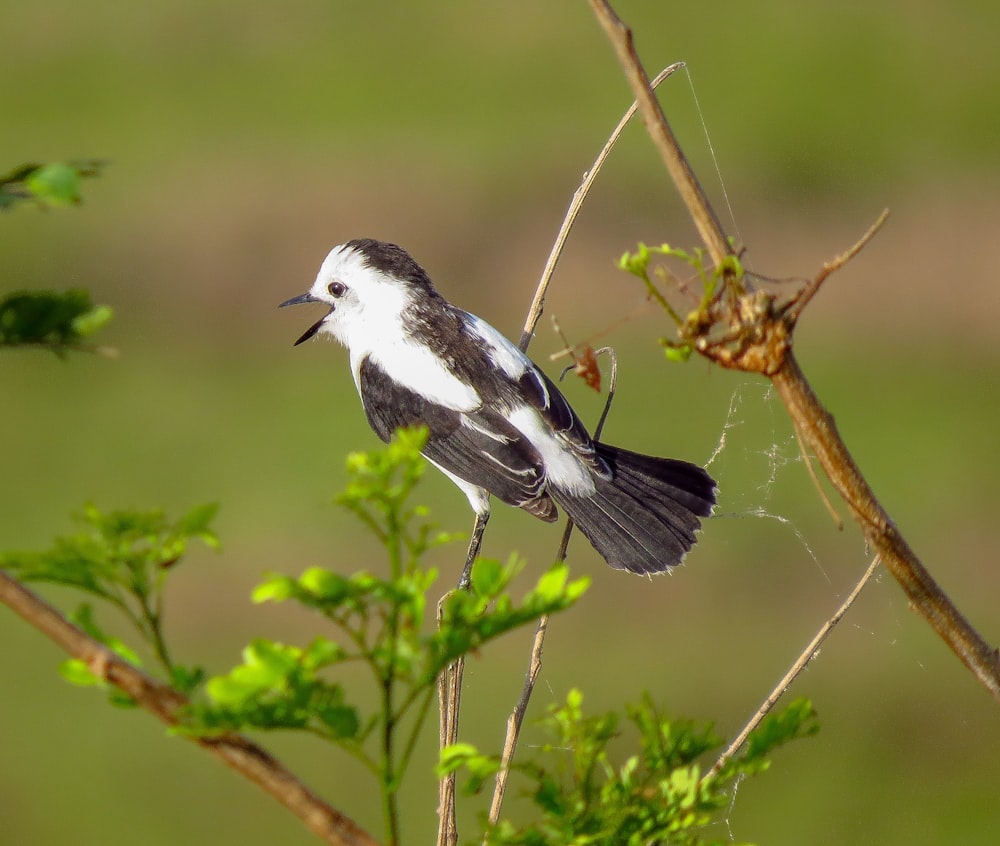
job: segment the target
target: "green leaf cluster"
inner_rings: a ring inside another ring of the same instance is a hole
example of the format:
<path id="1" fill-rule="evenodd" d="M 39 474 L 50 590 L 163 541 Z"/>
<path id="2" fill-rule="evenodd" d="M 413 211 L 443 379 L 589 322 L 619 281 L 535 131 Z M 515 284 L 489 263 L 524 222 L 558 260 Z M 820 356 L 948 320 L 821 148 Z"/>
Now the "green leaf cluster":
<path id="1" fill-rule="evenodd" d="M 211 504 L 194 508 L 177 520 L 169 520 L 161 510 L 140 511 L 122 510 L 104 512 L 89 504 L 78 517 L 82 529 L 74 534 L 57 538 L 50 549 L 38 552 L 0 552 L 0 565 L 24 582 L 41 582 L 75 588 L 112 605 L 120 611 L 149 646 L 174 686 L 188 691 L 200 682 L 202 674 L 199 669 L 182 667 L 173 662 L 166 643 L 163 626 L 164 584 L 169 573 L 181 562 L 194 539 L 216 549 L 219 541 L 211 527 L 218 506 Z M 139 655 L 120 640 L 105 633 L 98 624 L 91 606 L 84 603 L 71 618 L 83 630 L 132 663 L 141 666 Z M 82 663 L 71 661 L 63 666 L 63 676 L 78 684 L 101 684 Z"/>
<path id="2" fill-rule="evenodd" d="M 174 663 L 163 634 L 164 584 L 195 540 L 216 548 L 215 505 L 203 505 L 172 521 L 160 511 L 101 511 L 89 505 L 79 517 L 81 532 L 57 539 L 47 551 L 0 554 L 0 565 L 21 579 L 75 588 L 118 608 L 138 631 L 176 689 L 194 695 L 179 732 L 203 736 L 247 730 L 298 730 L 332 743 L 360 760 L 378 781 L 389 839 L 398 843 L 400 831 L 396 796 L 429 711 L 440 673 L 452 662 L 515 629 L 571 606 L 589 586 L 586 579 L 571 579 L 564 563 L 551 566 L 518 600 L 511 595 L 511 584 L 524 566 L 519 559 L 476 561 L 467 589 L 448 592 L 437 605 L 436 625 L 429 617 L 428 596 L 438 575 L 421 561 L 428 550 L 453 538 L 434 529 L 426 510 L 410 502 L 422 472 L 426 430 L 404 430 L 384 449 L 348 457 L 349 483 L 337 501 L 357 515 L 386 547 L 390 571 L 384 576 L 361 570 L 349 575 L 314 566 L 297 576 L 271 574 L 253 591 L 254 602 L 295 602 L 319 614 L 332 630 L 301 647 L 258 637 L 243 650 L 243 663 L 206 681 L 203 670 Z M 574 690 L 541 721 L 548 739 L 514 769 L 536 814 L 527 825 L 505 820 L 487 828 L 493 846 L 634 846 L 651 843 L 702 844 L 721 810 L 729 806 L 735 779 L 767 769 L 769 754 L 780 745 L 817 730 L 812 706 L 802 699 L 768 718 L 750 737 L 742 753 L 704 776 L 701 759 L 720 745 L 710 725 L 664 718 L 647 696 L 623 713 L 585 714 L 582 694 Z M 499 758 L 458 743 L 442 752 L 438 774 L 465 770 L 467 792 L 475 792 L 499 770 Z M 84 603 L 71 618 L 79 627 L 134 665 L 142 666 L 139 652 L 102 629 L 90 604 Z M 126 707 L 135 703 L 93 675 L 84 662 L 68 661 L 61 672 L 73 684 L 105 687 L 113 704 Z M 365 667 L 376 694 L 375 705 L 360 706 L 342 679 L 348 666 Z M 630 739 L 633 752 L 621 752 Z"/>
<path id="3" fill-rule="evenodd" d="M 113 313 L 109 306 L 92 304 L 89 293 L 82 290 L 69 290 L 62 292 L 47 291 L 33 292 L 12 292 L 0 298 L 0 346 L 42 346 L 62 355 L 72 349 L 83 347 L 86 341 L 111 320 Z"/>
<path id="4" fill-rule="evenodd" d="M 504 819 L 490 829 L 487 841 L 495 846 L 645 846 L 652 843 L 686 846 L 719 841 L 710 834 L 719 814 L 729 807 L 737 779 L 767 769 L 767 755 L 783 743 L 815 733 L 817 726 L 811 703 L 798 699 L 781 712 L 768 717 L 751 736 L 742 754 L 726 762 L 717 773 L 703 775 L 700 759 L 721 744 L 710 725 L 665 718 L 648 697 L 626 708 L 627 725 L 623 728 L 621 716 L 616 711 L 590 716 L 584 714 L 582 693 L 572 689 L 564 704 L 552 706 L 540 725 L 551 740 L 536 748 L 530 759 L 514 766 L 526 785 L 524 791 L 537 812 L 537 820 L 521 826 Z M 468 744 L 458 744 L 443 751 L 439 771 L 443 773 L 464 769 L 467 773 L 466 791 L 475 792 L 499 769 L 499 761 Z M 625 741 L 626 730 L 637 737 L 639 752 L 622 757 L 615 752 Z"/>

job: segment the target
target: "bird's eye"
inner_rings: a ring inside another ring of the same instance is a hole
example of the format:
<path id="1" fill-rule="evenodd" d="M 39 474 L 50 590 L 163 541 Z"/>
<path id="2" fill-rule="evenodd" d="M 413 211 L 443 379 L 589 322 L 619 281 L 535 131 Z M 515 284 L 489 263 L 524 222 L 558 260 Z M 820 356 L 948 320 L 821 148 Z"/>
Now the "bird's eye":
<path id="1" fill-rule="evenodd" d="M 345 285 L 341 282 L 335 280 L 328 285 L 328 290 L 331 295 L 336 298 L 340 298 L 347 290 Z"/>

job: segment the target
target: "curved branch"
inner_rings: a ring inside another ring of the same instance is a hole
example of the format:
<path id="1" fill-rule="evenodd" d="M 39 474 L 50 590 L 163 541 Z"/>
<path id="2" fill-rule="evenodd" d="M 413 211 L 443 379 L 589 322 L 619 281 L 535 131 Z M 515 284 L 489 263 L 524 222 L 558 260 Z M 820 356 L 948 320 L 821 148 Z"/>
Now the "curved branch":
<path id="1" fill-rule="evenodd" d="M 68 654 L 85 662 L 95 675 L 129 695 L 142 707 L 170 727 L 181 727 L 180 712 L 189 702 L 186 698 L 172 688 L 156 681 L 125 661 L 65 619 L 60 612 L 4 572 L 0 570 L 0 600 L 29 624 L 47 636 Z M 316 796 L 291 772 L 265 750 L 242 735 L 228 734 L 214 737 L 188 737 L 192 741 L 259 786 L 301 820 L 309 830 L 330 846 L 378 846 L 377 841 L 351 819 Z"/>

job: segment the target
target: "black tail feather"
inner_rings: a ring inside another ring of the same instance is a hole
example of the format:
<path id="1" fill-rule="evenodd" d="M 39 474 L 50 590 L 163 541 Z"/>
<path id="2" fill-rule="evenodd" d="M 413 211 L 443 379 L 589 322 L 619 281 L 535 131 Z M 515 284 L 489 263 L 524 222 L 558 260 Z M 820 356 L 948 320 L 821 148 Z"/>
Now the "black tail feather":
<path id="1" fill-rule="evenodd" d="M 716 500 L 716 483 L 702 467 L 680 460 L 651 457 L 604 444 L 596 444 L 597 454 L 612 470 L 611 480 L 595 478 L 596 492 L 588 497 L 572 496 L 563 491 L 550 488 L 549 492 L 566 511 L 590 542 L 612 567 L 640 574 L 661 573 L 678 564 L 696 541 L 695 533 L 701 526 L 700 518 L 710 516 Z"/>

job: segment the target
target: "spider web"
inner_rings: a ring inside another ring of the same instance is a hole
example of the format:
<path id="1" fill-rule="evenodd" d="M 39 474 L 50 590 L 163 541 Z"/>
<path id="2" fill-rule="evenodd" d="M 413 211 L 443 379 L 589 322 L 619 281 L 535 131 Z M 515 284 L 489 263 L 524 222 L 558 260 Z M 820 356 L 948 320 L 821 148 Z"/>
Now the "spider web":
<path id="1" fill-rule="evenodd" d="M 734 483 L 732 493 L 725 491 L 724 508 L 713 517 L 727 519 L 757 518 L 776 522 L 793 535 L 827 581 L 831 581 L 814 550 L 795 521 L 770 506 L 780 476 L 788 469 L 794 467 L 800 469 L 804 459 L 797 439 L 788 426 L 780 433 L 774 406 L 780 404 L 770 383 L 748 381 L 738 385 L 731 394 L 728 411 L 716 445 L 705 465 L 711 471 L 726 463 L 730 440 L 751 427 L 751 419 L 757 426 L 763 421 L 765 429 L 762 446 L 752 443 L 736 448 L 743 453 L 734 460 L 744 465 L 751 480 L 750 486 Z"/>

